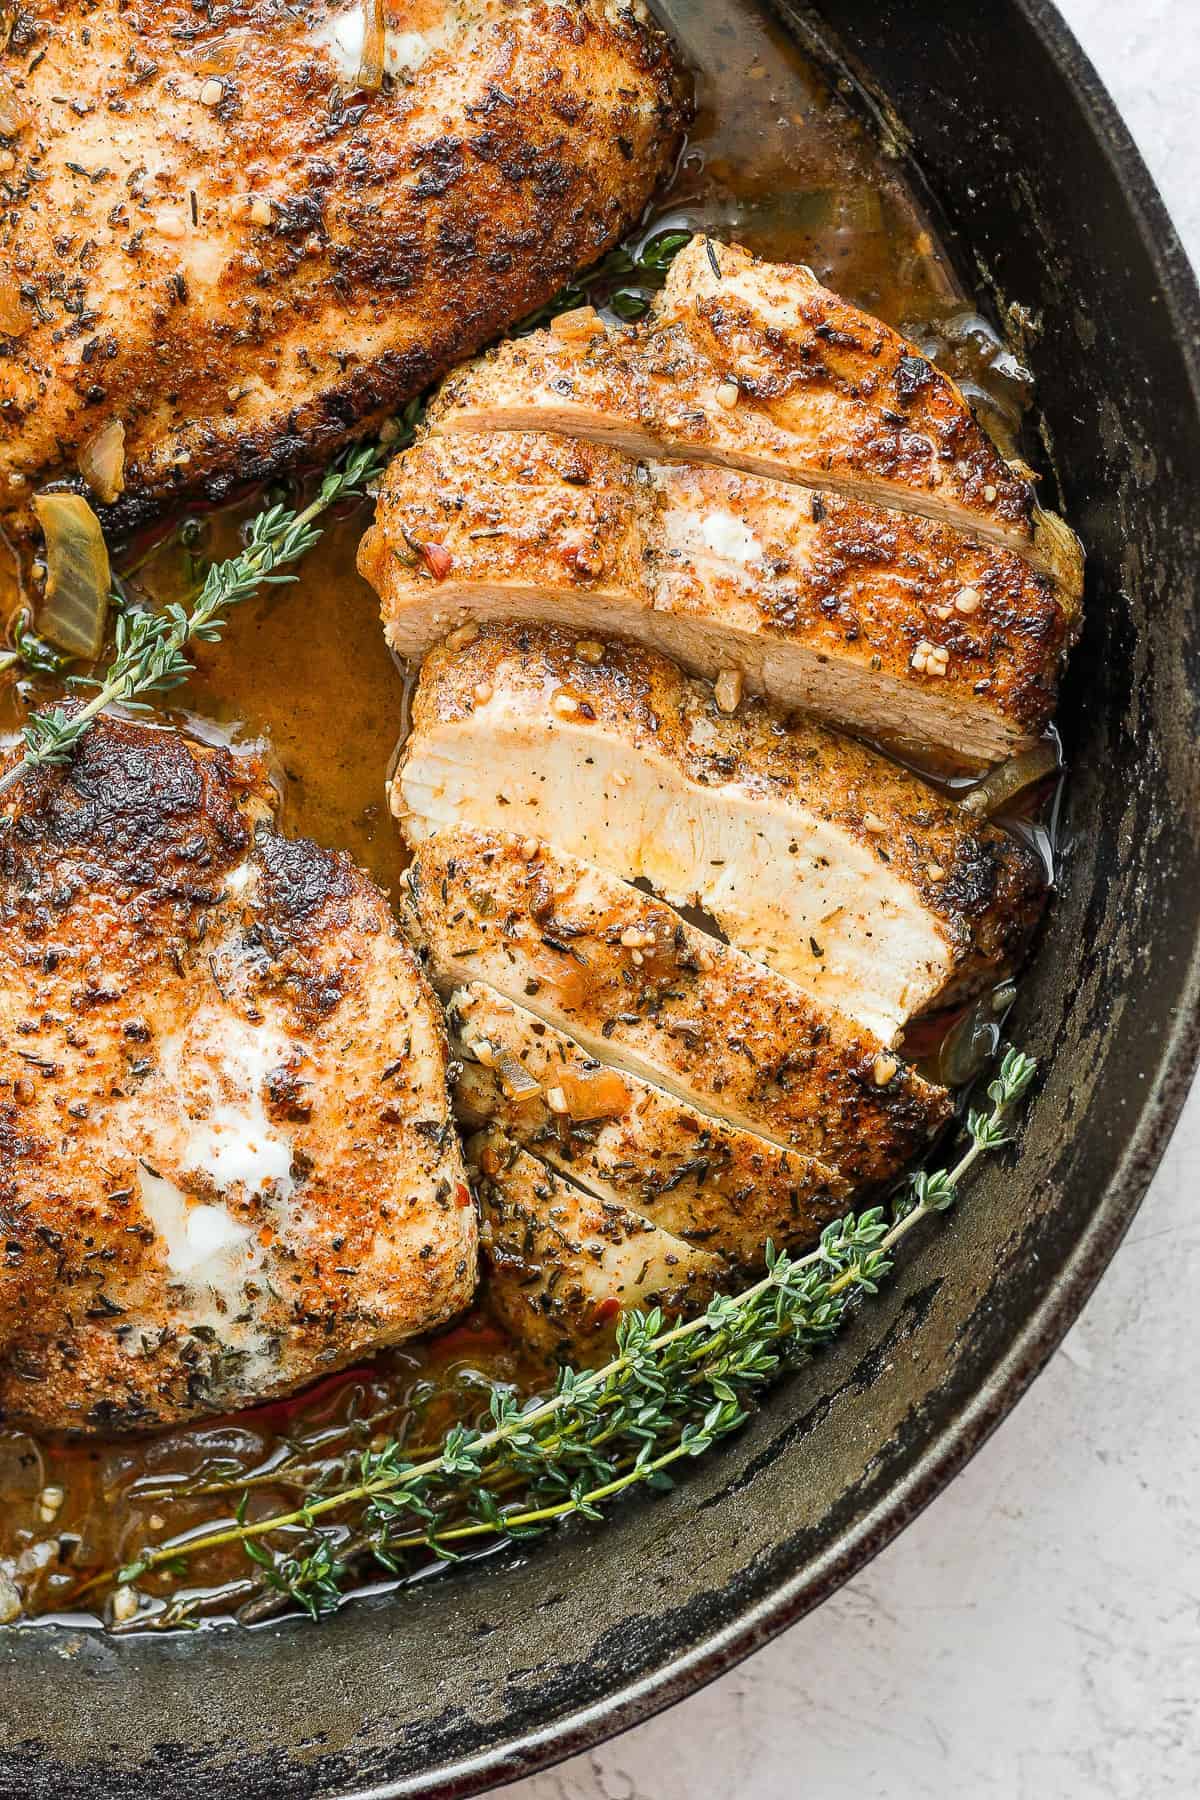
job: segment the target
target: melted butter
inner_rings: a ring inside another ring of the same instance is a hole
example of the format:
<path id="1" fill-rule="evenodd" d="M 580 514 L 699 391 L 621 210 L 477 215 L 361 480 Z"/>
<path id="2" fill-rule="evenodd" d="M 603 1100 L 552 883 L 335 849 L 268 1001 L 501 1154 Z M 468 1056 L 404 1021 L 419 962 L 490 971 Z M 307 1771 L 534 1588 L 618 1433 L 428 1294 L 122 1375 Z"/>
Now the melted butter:
<path id="1" fill-rule="evenodd" d="M 262 1257 L 249 1229 L 238 1222 L 224 1205 L 195 1201 L 168 1178 L 142 1165 L 138 1168 L 141 1204 L 162 1242 L 172 1286 L 171 1309 L 173 1321 L 191 1331 L 206 1330 L 226 1349 L 239 1352 L 245 1359 L 239 1378 L 251 1382 L 268 1378 L 273 1363 L 268 1339 L 254 1325 L 253 1308 L 246 1305 L 246 1283 L 261 1265 Z"/>
<path id="2" fill-rule="evenodd" d="M 199 1087 L 201 1116 L 190 1119 L 176 1153 L 183 1169 L 208 1178 L 221 1191 L 237 1185 L 255 1193 L 271 1186 L 279 1199 L 286 1199 L 293 1190 L 291 1144 L 269 1120 L 264 1103 L 264 1085 L 271 1072 L 292 1062 L 295 1046 L 286 1036 L 261 1024 L 251 1025 L 226 1009 L 210 1009 L 194 1018 L 184 1032 L 163 1042 L 161 1054 L 164 1077 L 181 1093 Z"/>
<path id="3" fill-rule="evenodd" d="M 686 511 L 670 521 L 673 538 L 681 549 L 690 552 L 705 550 L 720 558 L 743 566 L 762 558 L 763 546 L 742 520 L 733 513 L 715 508 L 704 515 Z"/>
<path id="4" fill-rule="evenodd" d="M 752 0 L 669 0 L 663 9 L 700 74 L 696 126 L 671 188 L 650 210 L 646 232 L 677 226 L 734 236 L 759 254 L 807 263 L 819 280 L 909 332 L 958 379 L 1004 444 L 1014 438 L 1028 394 L 1027 377 L 970 306 L 896 161 L 883 156 L 839 89 Z M 281 1403 L 132 1440 L 67 1444 L 0 1429 L 0 1576 L 15 1583 L 29 1612 L 68 1611 L 87 1576 L 126 1558 L 147 1541 L 190 1530 L 234 1509 L 241 1480 L 252 1479 L 255 1508 L 284 1508 L 352 1453 L 385 1433 L 432 1443 L 453 1419 L 479 1416 L 484 1376 L 527 1387 L 543 1377 L 477 1308 L 460 1327 L 391 1352 Z M 406 718 L 406 683 L 383 643 L 375 594 L 354 572 L 354 551 L 370 510 L 363 505 L 332 523 L 292 584 L 271 589 L 236 610 L 221 644 L 199 648 L 196 675 L 178 695 L 173 717 L 206 738 L 265 755 L 279 792 L 281 827 L 345 851 L 393 893 L 405 860 L 387 812 L 384 781 Z M 208 1276 L 237 1283 L 238 1257 L 248 1254 L 232 1210 L 172 1187 L 149 1196 L 182 1280 L 205 1278 L 192 1292 L 228 1337 L 231 1314 L 219 1311 Z M 161 600 L 187 598 L 190 573 L 175 535 L 150 556 L 138 578 Z M 53 682 L 0 679 L 0 742 L 59 692 Z M 362 8 L 347 6 L 331 22 L 323 49 L 349 81 L 358 73 Z M 200 520 L 205 556 L 230 555 L 242 521 L 262 503 L 259 495 Z M 390 26 L 388 68 L 401 78 L 437 46 L 431 33 Z M 193 1583 L 215 1587 L 245 1575 L 246 1565 L 237 1550 L 214 1552 L 190 1570 Z M 229 67 L 240 46 L 232 33 L 222 45 L 200 49 L 204 72 Z M 0 541 L 0 596 L 9 612 L 17 602 L 14 566 Z M 51 1525 L 40 1519 L 37 1496 L 47 1484 L 63 1488 L 65 1498 Z M 257 1119 L 251 1107 L 254 1157 L 236 1164 L 253 1179 L 266 1173 Z M 196 1484 L 231 1483 L 223 1495 L 196 1495 Z M 149 1593 L 169 1592 L 171 1576 L 146 1581 Z M 203 1152 L 221 1162 L 215 1140 Z"/>
<path id="5" fill-rule="evenodd" d="M 393 23 L 394 11 L 385 4 L 384 54 L 383 65 L 386 74 L 403 79 L 412 79 L 438 50 L 453 42 L 457 54 L 462 52 L 469 21 L 453 14 L 443 23 L 424 30 L 402 29 Z M 351 84 L 357 82 L 361 68 L 365 41 L 365 10 L 362 0 L 356 0 L 348 9 L 332 16 L 308 35 L 308 42 L 331 61 L 341 81 Z"/>

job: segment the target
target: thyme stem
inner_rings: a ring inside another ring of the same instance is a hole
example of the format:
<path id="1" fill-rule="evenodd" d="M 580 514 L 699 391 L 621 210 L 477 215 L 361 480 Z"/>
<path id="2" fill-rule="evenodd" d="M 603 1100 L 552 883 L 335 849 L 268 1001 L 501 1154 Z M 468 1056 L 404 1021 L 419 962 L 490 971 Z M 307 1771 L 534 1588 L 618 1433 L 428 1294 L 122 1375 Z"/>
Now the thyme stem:
<path id="1" fill-rule="evenodd" d="M 889 1254 L 922 1220 L 953 1205 L 962 1181 L 983 1155 L 1010 1141 L 1009 1120 L 1033 1079 L 1035 1063 L 1010 1049 L 989 1088 L 990 1110 L 968 1115 L 969 1144 L 949 1169 L 912 1176 L 887 1223 L 880 1207 L 830 1224 L 815 1249 L 797 1259 L 767 1251 L 767 1273 L 738 1295 L 718 1297 L 696 1318 L 665 1328 L 660 1313 L 626 1315 L 618 1331 L 617 1355 L 600 1369 L 562 1369 L 555 1393 L 523 1407 L 496 1387 L 490 1429 L 452 1428 L 435 1454 L 408 1463 L 398 1441 L 361 1455 L 359 1480 L 335 1492 L 313 1495 L 299 1506 L 252 1521 L 245 1518 L 245 1496 L 234 1522 L 146 1549 L 134 1562 L 89 1584 L 131 1582 L 165 1565 L 236 1542 L 262 1568 L 264 1582 L 316 1615 L 339 1602 L 349 1554 L 368 1552 L 389 1569 L 398 1553 L 423 1546 L 451 1561 L 453 1544 L 488 1536 L 512 1539 L 530 1535 L 574 1513 L 597 1518 L 604 1503 L 637 1484 L 663 1485 L 673 1464 L 701 1452 L 745 1421 L 747 1396 L 772 1378 L 788 1350 L 810 1348 L 835 1336 L 855 1291 L 873 1293 L 892 1266 Z M 350 1545 L 313 1528 L 326 1518 L 358 1508 L 363 1527 Z M 301 1557 L 273 1554 L 260 1539 L 301 1528 L 311 1549 Z"/>

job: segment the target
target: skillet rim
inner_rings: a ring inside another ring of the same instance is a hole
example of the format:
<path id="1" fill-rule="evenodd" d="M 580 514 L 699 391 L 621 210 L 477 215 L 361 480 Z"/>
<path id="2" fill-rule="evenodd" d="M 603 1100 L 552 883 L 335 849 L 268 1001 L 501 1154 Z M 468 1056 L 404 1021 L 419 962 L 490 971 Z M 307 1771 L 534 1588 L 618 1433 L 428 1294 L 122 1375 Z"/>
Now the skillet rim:
<path id="1" fill-rule="evenodd" d="M 340 1789 L 342 1800 L 458 1800 L 536 1773 L 643 1722 L 714 1681 L 822 1603 L 914 1520 L 962 1468 L 1015 1406 L 1078 1316 L 1132 1221 L 1173 1133 L 1200 1057 L 1200 936 L 1193 942 L 1171 1032 L 1157 1057 L 1157 1071 L 1115 1171 L 1092 1211 L 1051 1292 L 1028 1314 L 1010 1345 L 972 1394 L 941 1424 L 906 1473 L 868 1513 L 800 1571 L 782 1578 L 770 1594 L 745 1605 L 735 1621 L 705 1635 L 647 1675 L 564 1717 L 423 1774 Z M 1154 181 L 1099 76 L 1051 0 L 1014 0 L 1045 54 L 1078 100 L 1098 154 L 1113 168 L 1148 262 L 1160 285 L 1175 348 L 1186 370 L 1191 410 L 1200 415 L 1200 289 Z M 4 1792 L 6 1757 L 0 1748 L 0 1792 Z"/>

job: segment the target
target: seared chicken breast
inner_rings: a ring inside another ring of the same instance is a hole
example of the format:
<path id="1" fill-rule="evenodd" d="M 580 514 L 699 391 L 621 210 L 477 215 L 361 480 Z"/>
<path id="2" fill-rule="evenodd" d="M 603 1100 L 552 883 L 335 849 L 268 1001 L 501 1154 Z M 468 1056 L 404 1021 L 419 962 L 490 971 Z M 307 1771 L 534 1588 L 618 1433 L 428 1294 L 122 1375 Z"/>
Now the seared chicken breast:
<path id="1" fill-rule="evenodd" d="M 1051 575 L 1073 599 L 1080 592 L 1082 561 L 1078 543 L 1062 522 L 1039 510 L 1025 469 L 1005 463 L 952 381 L 897 333 L 820 286 L 804 267 L 764 263 L 741 248 L 698 237 L 679 254 L 647 321 L 636 328 L 608 330 L 596 317 L 510 342 L 448 379 L 429 412 L 431 431 L 542 430 L 612 443 L 635 455 L 710 462 L 934 519 L 1015 551 Z"/>
<path id="2" fill-rule="evenodd" d="M 530 839 L 465 829 L 440 834 L 419 847 L 408 870 L 403 906 L 411 938 L 422 946 L 433 983 L 445 996 L 469 982 L 483 982 L 569 1036 L 590 1056 L 666 1090 L 701 1112 L 819 1160 L 853 1182 L 886 1180 L 923 1148 L 949 1116 L 947 1096 L 908 1069 L 879 1039 L 812 1000 L 791 982 L 693 927 L 671 908 L 603 871 Z"/>
<path id="3" fill-rule="evenodd" d="M 522 1150 L 500 1132 L 485 1132 L 467 1143 L 482 1212 L 482 1236 L 489 1260 L 488 1302 L 518 1341 L 553 1361 L 598 1361 L 610 1348 L 620 1314 L 630 1309 L 660 1307 L 669 1314 L 691 1314 L 704 1308 L 727 1270 L 721 1258 L 687 1243 L 612 1200 L 600 1200 Z"/>
<path id="4" fill-rule="evenodd" d="M 0 852 L 0 1421 L 109 1432 L 169 1422 L 262 1400 L 440 1323 L 469 1303 L 476 1276 L 476 1220 L 449 1111 L 445 1032 L 431 994 L 379 891 L 345 858 L 270 830 L 262 768 L 162 730 L 100 717 L 67 768 L 29 774 L 4 800 Z"/>
<path id="5" fill-rule="evenodd" d="M 0 38 L 4 173 L 0 174 L 0 511 L 22 508 L 34 484 L 78 478 L 81 453 L 106 425 L 124 429 L 123 490 L 116 516 L 131 519 L 185 491 L 213 494 L 332 448 L 554 294 L 572 271 L 596 259 L 635 219 L 676 153 L 684 111 L 666 40 L 637 7 L 575 0 L 384 0 L 382 40 L 364 39 L 365 0 L 232 0 L 218 7 L 166 0 L 134 8 L 76 0 L 22 0 Z"/>
<path id="6" fill-rule="evenodd" d="M 492 623 L 430 651 L 415 695 L 411 730 L 391 788 L 391 805 L 414 846 L 441 830 L 502 824 L 511 834 L 529 834 L 630 880 L 644 880 L 675 905 L 703 907 L 739 949 L 785 973 L 816 1000 L 839 1008 L 890 1043 L 910 1018 L 995 983 L 1020 957 L 1040 909 L 1045 881 L 1035 853 L 873 751 L 747 698 L 725 711 L 708 685 L 686 678 L 669 659 L 628 642 L 578 639 L 548 628 Z"/>
<path id="7" fill-rule="evenodd" d="M 979 542 L 932 520 L 707 464 L 636 460 L 611 446 L 542 432 L 428 435 L 392 462 L 359 554 L 359 569 L 380 593 L 387 640 L 401 656 L 416 659 L 463 622 L 501 616 L 537 620 L 586 634 L 599 630 L 639 637 L 709 679 L 732 670 L 753 690 L 882 740 L 911 756 L 973 770 L 1028 747 L 1044 729 L 1054 706 L 1060 664 L 1074 633 L 1074 612 L 1058 586 L 1010 550 Z"/>
<path id="8" fill-rule="evenodd" d="M 821 1162 L 705 1114 L 668 1091 L 598 1060 L 567 1034 L 478 981 L 451 993 L 448 1008 L 454 1052 L 463 1060 L 455 1089 L 455 1114 L 468 1127 L 493 1127 L 603 1202 L 614 1201 L 675 1235 L 744 1267 L 760 1264 L 768 1240 L 779 1246 L 812 1240 L 831 1218 L 843 1212 L 853 1189 L 842 1177 Z"/>

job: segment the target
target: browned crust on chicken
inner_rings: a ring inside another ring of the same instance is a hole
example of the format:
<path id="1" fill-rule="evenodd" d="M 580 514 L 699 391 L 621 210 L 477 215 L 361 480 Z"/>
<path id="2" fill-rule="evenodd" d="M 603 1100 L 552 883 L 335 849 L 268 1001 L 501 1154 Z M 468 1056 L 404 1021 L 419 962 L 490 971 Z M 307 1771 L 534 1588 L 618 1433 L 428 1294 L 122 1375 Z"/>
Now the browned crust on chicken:
<path id="1" fill-rule="evenodd" d="M 1046 896 L 1040 859 L 1010 835 L 971 816 L 926 783 L 867 748 L 749 698 L 727 713 L 705 684 L 687 680 L 669 659 L 628 641 L 583 639 L 544 627 L 489 623 L 465 643 L 435 646 L 424 663 L 413 704 L 411 732 L 392 787 L 392 802 L 414 843 L 428 830 L 502 822 L 514 833 L 532 832 L 630 879 L 644 876 L 673 902 L 704 905 L 736 943 L 862 1019 L 874 1021 L 890 1008 L 892 1029 L 914 1013 L 953 1003 L 1000 979 L 1022 956 Z M 739 839 L 730 835 L 731 866 L 707 866 L 707 836 L 664 827 L 623 828 L 626 814 L 639 821 L 641 798 L 674 791 L 689 822 L 713 811 L 746 820 Z M 483 742 L 464 747 L 462 770 L 454 760 L 452 722 L 477 719 Z M 637 751 L 610 777 L 602 752 L 608 743 Z M 910 962 L 913 923 L 921 929 L 928 959 Z M 859 990 L 864 972 L 879 975 L 878 991 Z M 487 739 L 496 744 L 494 765 L 487 762 Z M 828 828 L 818 845 L 813 828 Z"/>
<path id="2" fill-rule="evenodd" d="M 647 322 L 638 327 L 570 337 L 545 331 L 504 345 L 448 379 L 428 413 L 435 432 L 539 429 L 610 441 L 638 454 L 709 461 L 933 518 L 1028 556 L 1078 596 L 1082 554 L 1061 522 L 1039 514 L 1026 474 L 1004 462 L 952 381 L 896 332 L 819 286 L 803 267 L 763 263 L 739 247 L 697 238 L 680 254 Z"/>
<path id="3" fill-rule="evenodd" d="M 613 447 L 542 432 L 427 436 L 391 463 L 358 566 L 382 595 L 385 629 L 393 649 L 414 658 L 467 618 L 520 615 L 581 630 L 615 631 L 645 639 L 711 680 L 724 668 L 738 668 L 752 688 L 918 755 L 939 754 L 960 766 L 977 767 L 1025 748 L 1044 729 L 1055 705 L 1059 668 L 1075 633 L 1072 618 L 1053 582 L 1009 550 L 982 544 L 934 521 L 709 465 L 639 463 Z M 732 534 L 741 556 L 715 554 L 702 537 L 708 521 Z"/>
<path id="4" fill-rule="evenodd" d="M 482 1239 L 489 1263 L 488 1302 L 518 1341 L 555 1362 L 596 1362 L 610 1350 L 622 1312 L 659 1307 L 670 1316 L 686 1316 L 704 1309 L 728 1268 L 718 1256 L 688 1244 L 612 1200 L 600 1200 L 532 1156 L 498 1131 L 487 1131 L 467 1143 L 482 1214 Z"/>
<path id="5" fill-rule="evenodd" d="M 0 1417 L 83 1431 L 139 1428 L 266 1398 L 440 1322 L 468 1303 L 475 1278 L 475 1222 L 448 1107 L 446 1039 L 435 1004 L 380 892 L 345 858 L 258 827 L 270 808 L 261 766 L 189 744 L 174 732 L 101 718 L 85 737 L 70 769 L 33 772 L 6 799 L 0 833 L 0 1338 Z M 198 1217 L 237 1247 L 209 1262 L 185 1238 Z M 254 1065 L 242 1090 L 238 1054 Z M 269 1149 L 272 1179 L 254 1173 Z"/>
<path id="6" fill-rule="evenodd" d="M 645 1081 L 606 1066 L 566 1034 L 479 982 L 454 991 L 448 1009 L 455 1051 L 463 1060 L 455 1091 L 455 1113 L 467 1127 L 492 1126 L 601 1200 L 613 1200 L 688 1242 L 724 1256 L 738 1266 L 758 1266 L 768 1241 L 778 1246 L 810 1243 L 830 1220 L 845 1210 L 853 1189 L 825 1164 L 714 1119 Z"/>
<path id="7" fill-rule="evenodd" d="M 675 157 L 684 110 L 666 38 L 633 8 L 521 0 L 388 0 L 387 17 L 400 30 L 429 37 L 419 71 L 374 93 L 356 90 L 322 40 L 354 0 L 232 0 L 215 10 L 173 0 L 133 9 L 77 0 L 24 0 L 0 50 L 0 64 L 30 122 L 11 139 L 16 168 L 1 178 L 0 259 L 20 282 L 26 327 L 0 342 L 0 452 L 12 484 L 0 507 L 26 500 L 29 484 L 73 475 L 80 444 L 110 418 L 126 426 L 126 490 L 112 517 L 127 522 L 187 491 L 218 495 L 308 456 L 318 458 L 554 294 L 570 272 L 591 262 L 622 235 Z"/>
<path id="8" fill-rule="evenodd" d="M 484 981 L 573 1036 L 589 1052 L 650 1079 L 720 1118 L 818 1158 L 852 1181 L 886 1180 L 924 1148 L 949 1115 L 948 1097 L 910 1071 L 874 1037 L 812 1003 L 794 985 L 689 925 L 672 909 L 593 867 L 497 832 L 448 832 L 419 847 L 408 872 L 404 912 L 413 941 L 422 945 L 434 984 L 444 993 L 471 980 Z"/>

